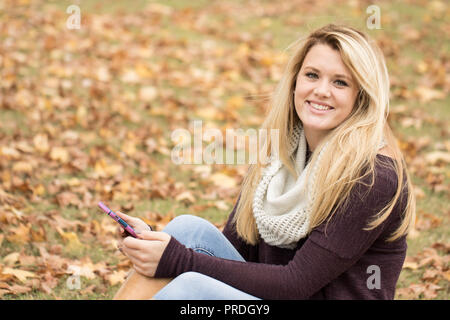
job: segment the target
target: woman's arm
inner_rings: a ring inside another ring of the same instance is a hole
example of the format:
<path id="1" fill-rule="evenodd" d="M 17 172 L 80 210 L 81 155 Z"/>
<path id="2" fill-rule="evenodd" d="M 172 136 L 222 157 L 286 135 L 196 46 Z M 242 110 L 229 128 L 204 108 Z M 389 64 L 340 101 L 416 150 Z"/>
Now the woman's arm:
<path id="1" fill-rule="evenodd" d="M 172 277 L 188 271 L 195 271 L 210 276 L 245 292 L 263 299 L 306 299 L 336 277 L 353 263 L 353 260 L 339 258 L 335 253 L 328 251 L 317 245 L 312 241 L 307 241 L 299 250 L 293 260 L 287 265 L 273 265 L 258 263 L 227 260 L 202 254 L 187 248 L 176 240 L 172 238 L 160 262 L 155 277 Z"/>
<path id="2" fill-rule="evenodd" d="M 304 244 L 296 253 L 293 259 L 286 265 L 272 265 L 259 263 L 231 261 L 205 255 L 187 248 L 176 240 L 172 238 L 164 252 L 156 271 L 156 277 L 174 277 L 184 272 L 191 271 L 199 272 L 217 279 L 245 292 L 264 299 L 304 299 L 311 296 L 351 267 L 368 249 L 383 231 L 385 223 L 370 231 L 363 230 L 367 225 L 367 221 L 385 205 L 391 198 L 395 189 L 390 178 L 377 177 L 370 192 L 367 186 L 360 184 L 351 192 L 349 204 L 346 208 L 339 208 L 325 229 L 325 223 L 313 230 Z"/>

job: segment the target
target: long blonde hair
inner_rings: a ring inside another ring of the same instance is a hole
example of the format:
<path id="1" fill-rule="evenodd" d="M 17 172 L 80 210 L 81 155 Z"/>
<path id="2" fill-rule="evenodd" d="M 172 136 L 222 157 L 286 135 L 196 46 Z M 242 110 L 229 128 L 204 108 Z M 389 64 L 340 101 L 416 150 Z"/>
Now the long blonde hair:
<path id="1" fill-rule="evenodd" d="M 266 150 L 269 157 L 272 146 L 277 143 L 279 159 L 294 177 L 298 176 L 288 153 L 288 143 L 295 126 L 300 120 L 295 112 L 293 91 L 295 90 L 297 75 L 309 50 L 316 44 L 327 44 L 339 52 L 342 59 L 358 83 L 360 88 L 352 111 L 349 117 L 327 135 L 315 150 L 320 150 L 327 141 L 327 147 L 318 160 L 318 152 L 313 152 L 311 159 L 311 168 L 320 160 L 314 187 L 315 200 L 313 204 L 309 231 L 331 218 L 337 208 L 344 204 L 355 184 L 368 175 L 372 176 L 371 185 L 373 185 L 374 169 L 378 147 L 384 138 L 395 160 L 393 167 L 398 177 L 396 193 L 389 203 L 373 217 L 366 229 L 373 229 L 386 220 L 407 186 L 408 196 L 401 224 L 387 240 L 392 241 L 408 233 L 414 222 L 415 216 L 415 197 L 404 159 L 387 121 L 389 110 L 389 78 L 383 54 L 376 44 L 364 34 L 350 27 L 330 24 L 315 31 L 305 38 L 301 38 L 292 45 L 294 52 L 288 62 L 283 75 L 271 98 L 269 110 L 261 127 L 266 130 L 275 129 L 279 130 L 279 141 L 272 141 L 270 136 L 266 136 L 262 150 Z M 252 209 L 253 196 L 264 166 L 263 162 L 259 161 L 250 166 L 243 181 L 234 219 L 238 235 L 249 244 L 255 244 L 260 240 Z"/>

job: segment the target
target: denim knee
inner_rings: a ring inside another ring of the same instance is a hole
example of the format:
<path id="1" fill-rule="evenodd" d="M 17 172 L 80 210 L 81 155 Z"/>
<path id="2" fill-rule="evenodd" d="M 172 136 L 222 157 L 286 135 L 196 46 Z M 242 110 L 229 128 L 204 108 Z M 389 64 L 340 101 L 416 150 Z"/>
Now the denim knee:
<path id="1" fill-rule="evenodd" d="M 208 221 L 199 217 L 191 215 L 180 215 L 174 219 L 165 227 L 163 231 L 174 237 L 177 240 L 188 248 L 192 249 L 196 252 L 232 260 L 245 261 L 245 260 L 218 228 Z"/>
<path id="2" fill-rule="evenodd" d="M 196 272 L 190 271 L 181 274 L 175 278 L 155 295 L 153 299 L 160 300 L 186 300 L 194 298 L 195 300 L 195 294 L 198 294 L 198 292 L 193 292 L 192 288 L 196 286 L 202 285 L 205 278 L 208 278 L 202 274 Z"/>
<path id="3" fill-rule="evenodd" d="M 197 239 L 203 234 L 208 231 L 213 231 L 217 232 L 219 230 L 217 228 L 206 220 L 202 218 L 192 215 L 185 214 L 187 215 L 181 215 L 176 217 L 171 221 L 167 224 L 163 231 L 169 234 L 179 241 L 184 244 L 189 244 L 192 240 Z"/>

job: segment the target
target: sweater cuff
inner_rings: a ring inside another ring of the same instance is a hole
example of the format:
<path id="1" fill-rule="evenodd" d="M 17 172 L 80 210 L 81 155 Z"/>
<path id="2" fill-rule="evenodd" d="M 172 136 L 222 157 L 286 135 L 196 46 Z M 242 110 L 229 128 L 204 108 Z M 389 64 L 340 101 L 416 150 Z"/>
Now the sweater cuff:
<path id="1" fill-rule="evenodd" d="M 186 266 L 181 265 L 181 261 L 188 261 L 187 256 L 189 253 L 189 249 L 187 248 L 172 236 L 170 240 L 162 255 L 154 275 L 155 278 L 162 278 L 175 277 L 180 274 L 183 273 Z"/>

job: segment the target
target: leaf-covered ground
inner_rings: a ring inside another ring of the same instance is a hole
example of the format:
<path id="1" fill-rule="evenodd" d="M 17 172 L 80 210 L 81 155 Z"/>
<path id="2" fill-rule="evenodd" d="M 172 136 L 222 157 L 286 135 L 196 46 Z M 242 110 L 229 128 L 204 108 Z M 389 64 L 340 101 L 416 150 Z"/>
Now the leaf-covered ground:
<path id="1" fill-rule="evenodd" d="M 102 200 L 112 208 L 140 217 L 159 230 L 177 214 L 188 213 L 203 216 L 221 227 L 234 204 L 247 165 L 196 164 L 175 165 L 171 158 L 171 151 L 177 142 L 171 139 L 171 133 L 180 127 L 193 132 L 192 120 L 202 120 L 203 128 L 246 130 L 260 125 L 271 92 L 279 79 L 289 53 L 285 48 L 297 38 L 326 23 L 346 23 L 361 29 L 376 39 L 386 56 L 392 84 L 391 123 L 397 135 L 412 175 L 418 202 L 416 228 L 408 238 L 409 251 L 397 288 L 396 299 L 450 299 L 449 253 L 450 101 L 449 22 L 450 7 L 446 1 L 377 1 L 381 15 L 381 29 L 368 30 L 366 26 L 368 1 L 343 1 L 174 1 L 20 1 L 0 1 L 0 299 L 110 299 L 119 287 L 131 265 L 116 248 L 117 228 L 114 222 L 98 210 L 97 203 Z M 73 3 L 81 9 L 81 29 L 69 29 L 66 24 L 70 14 L 65 11 Z M 245 145 L 236 145 L 228 149 L 247 154 Z"/>

